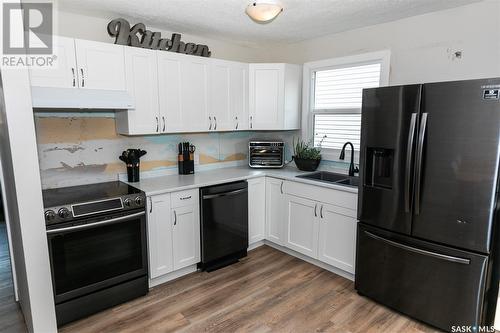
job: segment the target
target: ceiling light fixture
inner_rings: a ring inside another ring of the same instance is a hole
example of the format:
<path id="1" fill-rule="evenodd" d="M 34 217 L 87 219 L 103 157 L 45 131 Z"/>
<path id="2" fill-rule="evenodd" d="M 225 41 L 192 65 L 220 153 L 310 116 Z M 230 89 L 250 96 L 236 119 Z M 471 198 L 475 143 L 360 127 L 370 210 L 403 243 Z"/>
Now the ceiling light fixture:
<path id="1" fill-rule="evenodd" d="M 279 0 L 256 0 L 246 7 L 246 13 L 250 18 L 259 23 L 268 23 L 275 19 L 283 10 L 283 6 Z"/>

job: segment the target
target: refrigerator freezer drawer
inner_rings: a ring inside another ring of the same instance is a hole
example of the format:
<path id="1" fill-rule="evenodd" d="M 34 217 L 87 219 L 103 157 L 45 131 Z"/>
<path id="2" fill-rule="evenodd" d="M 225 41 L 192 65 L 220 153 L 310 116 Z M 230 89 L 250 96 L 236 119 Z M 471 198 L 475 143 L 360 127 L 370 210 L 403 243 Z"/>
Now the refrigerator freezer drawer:
<path id="1" fill-rule="evenodd" d="M 449 331 L 456 325 L 476 325 L 480 324 L 487 260 L 487 256 L 480 255 L 420 241 L 364 225 L 360 223 L 358 227 L 358 234 L 355 287 L 359 293 L 406 314 L 436 327 Z"/>

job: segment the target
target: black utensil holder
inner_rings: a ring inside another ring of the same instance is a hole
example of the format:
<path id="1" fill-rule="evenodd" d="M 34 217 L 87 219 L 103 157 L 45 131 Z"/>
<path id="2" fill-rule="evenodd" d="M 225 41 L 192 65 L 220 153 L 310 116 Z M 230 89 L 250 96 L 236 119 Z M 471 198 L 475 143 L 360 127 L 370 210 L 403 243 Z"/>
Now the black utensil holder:
<path id="1" fill-rule="evenodd" d="M 127 165 L 127 170 L 128 182 L 139 182 L 140 178 L 140 164 L 138 163 L 134 165 Z"/>
<path id="2" fill-rule="evenodd" d="M 194 174 L 194 160 L 189 160 L 185 161 L 178 161 L 178 170 L 179 174 L 185 175 L 188 174 Z"/>

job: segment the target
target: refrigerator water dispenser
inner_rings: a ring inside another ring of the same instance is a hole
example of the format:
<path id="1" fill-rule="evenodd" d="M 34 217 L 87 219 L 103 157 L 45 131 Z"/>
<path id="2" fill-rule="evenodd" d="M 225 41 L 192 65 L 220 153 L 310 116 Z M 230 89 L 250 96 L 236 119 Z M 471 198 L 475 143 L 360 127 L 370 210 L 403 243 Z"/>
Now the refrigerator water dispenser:
<path id="1" fill-rule="evenodd" d="M 367 169 L 365 175 L 365 185 L 375 187 L 390 189 L 392 188 L 393 180 L 394 149 L 370 147 L 367 148 L 366 167 Z"/>

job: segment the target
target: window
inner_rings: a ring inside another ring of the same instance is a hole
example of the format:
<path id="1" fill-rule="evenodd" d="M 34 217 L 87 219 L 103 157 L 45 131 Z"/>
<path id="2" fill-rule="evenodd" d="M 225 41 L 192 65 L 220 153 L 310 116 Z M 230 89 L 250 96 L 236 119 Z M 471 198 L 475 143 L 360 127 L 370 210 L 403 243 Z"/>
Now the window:
<path id="1" fill-rule="evenodd" d="M 306 87 L 310 92 L 309 101 L 310 109 L 309 116 L 311 120 L 312 130 L 311 137 L 316 147 L 321 146 L 323 153 L 334 150 L 340 150 L 345 142 L 351 141 L 358 152 L 360 143 L 362 89 L 377 87 L 387 84 L 389 56 L 388 50 L 355 56 L 321 61 L 305 64 L 306 74 L 308 69 L 311 80 L 309 81 L 310 87 Z"/>

